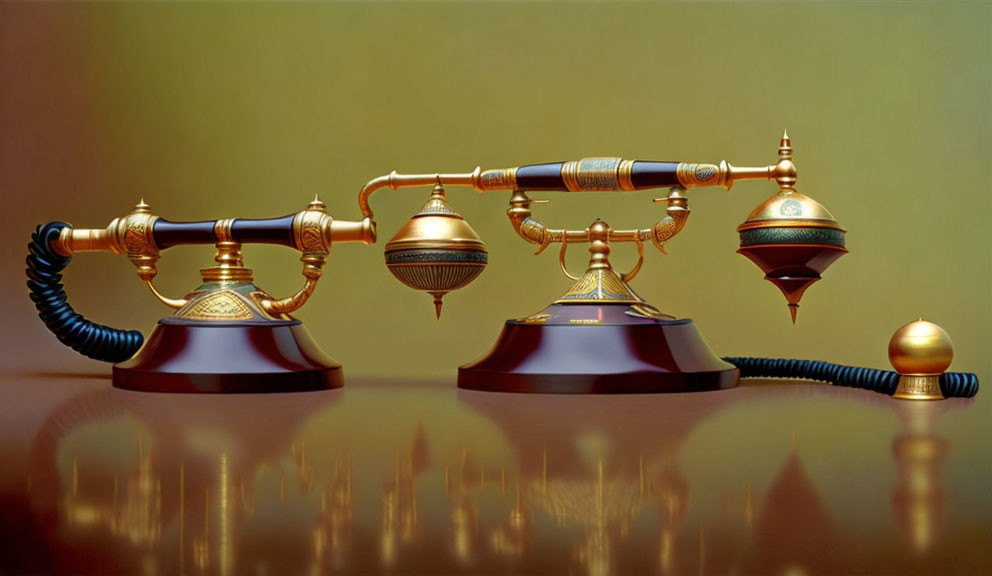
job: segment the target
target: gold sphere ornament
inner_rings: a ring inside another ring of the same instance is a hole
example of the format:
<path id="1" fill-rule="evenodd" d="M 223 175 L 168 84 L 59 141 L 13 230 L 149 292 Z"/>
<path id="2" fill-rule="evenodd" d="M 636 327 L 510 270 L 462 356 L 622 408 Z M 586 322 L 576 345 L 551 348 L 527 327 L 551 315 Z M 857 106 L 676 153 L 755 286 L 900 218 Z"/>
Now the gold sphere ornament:
<path id="1" fill-rule="evenodd" d="M 890 363 L 901 376 L 894 398 L 907 399 L 943 399 L 938 378 L 950 367 L 954 354 L 954 348 L 950 337 L 944 329 L 937 325 L 920 318 L 901 327 L 894 333 L 889 343 L 888 352 Z"/>

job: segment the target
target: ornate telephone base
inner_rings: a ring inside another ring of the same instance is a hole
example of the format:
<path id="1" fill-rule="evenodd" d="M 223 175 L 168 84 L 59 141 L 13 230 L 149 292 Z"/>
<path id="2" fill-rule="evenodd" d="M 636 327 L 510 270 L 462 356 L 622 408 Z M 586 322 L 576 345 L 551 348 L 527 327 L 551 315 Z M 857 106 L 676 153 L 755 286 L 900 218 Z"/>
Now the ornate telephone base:
<path id="1" fill-rule="evenodd" d="M 323 353 L 300 322 L 282 310 L 297 305 L 292 298 L 277 301 L 253 284 L 251 269 L 244 267 L 238 246 L 230 246 L 218 253 L 217 266 L 201 270 L 203 284 L 184 298 L 171 304 L 177 309 L 173 315 L 160 320 L 144 345 L 133 357 L 113 366 L 113 385 L 118 388 L 143 391 L 178 393 L 268 393 L 320 390 L 342 387 L 343 381 L 341 365 Z"/>
<path id="2" fill-rule="evenodd" d="M 484 358 L 459 368 L 458 387 L 465 389 L 499 392 L 578 394 L 603 393 L 666 393 L 720 390 L 737 386 L 740 373 L 734 366 L 719 359 L 709 348 L 690 319 L 677 319 L 643 315 L 654 310 L 646 304 L 561 304 L 555 303 L 535 316 L 507 321 L 492 350 Z"/>
<path id="3" fill-rule="evenodd" d="M 548 393 L 655 393 L 708 391 L 735 387 L 740 379 L 738 369 L 720 359 L 711 351 L 689 319 L 678 319 L 661 313 L 638 296 L 627 283 L 641 266 L 640 259 L 632 272 L 618 275 L 609 261 L 611 229 L 598 219 L 585 232 L 589 241 L 590 261 L 582 277 L 570 276 L 564 266 L 564 243 L 560 258 L 562 271 L 576 282 L 560 299 L 539 313 L 525 318 L 508 320 L 490 353 L 479 361 L 459 368 L 458 387 L 466 389 L 500 392 Z"/>
<path id="4" fill-rule="evenodd" d="M 341 365 L 321 352 L 299 320 L 260 323 L 200 322 L 166 317 L 159 321 L 145 345 L 133 358 L 113 366 L 113 385 L 118 388 L 143 391 L 179 393 L 256 393 L 305 391 L 338 388 L 344 384 Z"/>

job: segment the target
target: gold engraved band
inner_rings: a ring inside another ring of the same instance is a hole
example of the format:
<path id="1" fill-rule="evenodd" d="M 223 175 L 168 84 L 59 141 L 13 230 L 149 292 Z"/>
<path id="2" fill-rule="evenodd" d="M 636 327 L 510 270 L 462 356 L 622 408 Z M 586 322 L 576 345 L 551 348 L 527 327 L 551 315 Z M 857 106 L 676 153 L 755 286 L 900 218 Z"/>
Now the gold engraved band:
<path id="1" fill-rule="evenodd" d="M 295 244 L 297 249 L 303 252 L 329 252 L 329 241 L 324 234 L 324 229 L 332 219 L 327 213 L 323 202 L 316 200 L 304 210 L 296 214 L 292 222 Z"/>
<path id="2" fill-rule="evenodd" d="M 517 168 L 487 170 L 481 173 L 480 180 L 480 186 L 482 190 L 502 190 L 506 189 L 513 190 L 517 188 L 516 176 Z"/>
<path id="3" fill-rule="evenodd" d="M 561 177 L 565 186 L 568 191 L 615 191 L 620 189 L 619 168 L 622 162 L 621 158 L 587 158 L 576 161 L 570 161 L 563 164 L 561 170 Z"/>
<path id="4" fill-rule="evenodd" d="M 720 171 L 718 166 L 712 164 L 678 163 L 676 170 L 676 175 L 680 185 L 684 188 L 703 186 L 708 186 L 718 184 L 718 178 Z"/>

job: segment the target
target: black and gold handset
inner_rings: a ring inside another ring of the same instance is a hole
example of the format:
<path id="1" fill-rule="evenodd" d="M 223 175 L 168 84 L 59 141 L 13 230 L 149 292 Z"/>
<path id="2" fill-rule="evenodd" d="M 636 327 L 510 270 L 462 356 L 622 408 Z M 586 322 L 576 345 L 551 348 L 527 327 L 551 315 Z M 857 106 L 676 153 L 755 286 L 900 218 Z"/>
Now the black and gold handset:
<path id="1" fill-rule="evenodd" d="M 316 346 L 302 324 L 290 315 L 305 304 L 315 288 L 332 245 L 340 243 L 376 241 L 373 221 L 348 222 L 332 218 L 317 198 L 303 211 L 275 219 L 226 219 L 196 222 L 171 222 L 154 215 L 142 200 L 129 214 L 113 220 L 106 229 L 76 229 L 66 223 L 54 222 L 38 227 L 29 246 L 27 275 L 31 297 L 44 323 L 62 343 L 91 358 L 114 363 L 113 385 L 136 390 L 179 392 L 273 392 L 332 388 L 342 386 L 341 367 Z M 176 311 L 160 321 L 146 342 L 139 331 L 116 329 L 89 321 L 71 308 L 61 283 L 62 273 L 74 255 L 85 251 L 105 251 L 126 256 L 137 269 L 138 276 L 161 302 Z M 252 270 L 243 264 L 242 244 L 277 244 L 302 251 L 304 286 L 293 296 L 276 299 L 254 285 Z M 181 299 L 166 298 L 153 285 L 161 252 L 176 245 L 215 244 L 215 265 L 201 269 L 202 284 Z"/>

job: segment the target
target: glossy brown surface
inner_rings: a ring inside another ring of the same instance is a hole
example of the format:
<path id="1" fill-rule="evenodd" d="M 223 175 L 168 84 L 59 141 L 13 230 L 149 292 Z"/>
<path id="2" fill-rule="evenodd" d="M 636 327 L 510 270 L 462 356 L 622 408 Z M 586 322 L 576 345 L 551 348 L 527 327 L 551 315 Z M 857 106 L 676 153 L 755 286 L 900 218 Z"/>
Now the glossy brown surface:
<path id="1" fill-rule="evenodd" d="M 990 570 L 990 480 L 987 390 L 976 399 L 926 403 L 900 401 L 868 392 L 800 382 L 747 381 L 727 391 L 675 395 L 567 396 L 492 394 L 454 389 L 454 383 L 350 381 L 343 390 L 275 395 L 161 395 L 117 390 L 103 376 L 22 374 L 0 380 L 5 401 L 0 422 L 0 574 L 331 574 L 335 573 L 466 574 L 980 574 Z"/>
<path id="2" fill-rule="evenodd" d="M 341 365 L 327 356 L 315 343 L 300 322 L 236 323 L 192 323 L 166 318 L 159 322 L 135 357 L 113 366 L 113 385 L 119 388 L 149 392 L 182 393 L 272 393 L 333 389 L 343 385 Z"/>
<path id="3" fill-rule="evenodd" d="M 626 313 L 631 308 L 626 305 L 565 305 L 555 304 L 545 309 L 542 323 L 508 320 L 490 352 L 479 360 L 458 368 L 458 387 L 465 389 L 498 392 L 570 394 L 664 393 L 709 391 L 730 388 L 738 384 L 738 370 L 720 359 L 709 349 L 690 319 L 662 321 Z"/>

